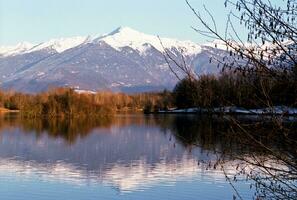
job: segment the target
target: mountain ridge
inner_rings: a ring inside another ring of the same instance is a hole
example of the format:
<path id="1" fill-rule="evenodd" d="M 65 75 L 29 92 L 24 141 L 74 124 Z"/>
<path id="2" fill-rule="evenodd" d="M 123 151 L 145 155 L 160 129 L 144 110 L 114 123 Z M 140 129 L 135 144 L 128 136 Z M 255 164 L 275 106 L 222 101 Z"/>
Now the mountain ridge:
<path id="1" fill-rule="evenodd" d="M 51 47 L 53 49 L 60 53 L 64 51 L 78 46 L 85 43 L 96 43 L 102 41 L 104 41 L 116 49 L 127 46 L 134 47 L 134 46 L 128 43 L 137 43 L 137 45 L 143 45 L 147 43 L 151 44 L 160 51 L 163 51 L 163 48 L 158 37 L 158 36 L 151 35 L 145 34 L 128 27 L 119 27 L 108 34 L 103 34 L 99 36 L 80 36 L 61 38 L 57 38 L 51 39 L 47 41 L 36 44 L 24 41 L 14 46 L 0 46 L 0 56 L 11 56 L 15 55 L 28 53 Z M 161 38 L 164 48 L 169 48 L 175 46 L 187 45 L 193 49 L 195 48 L 199 48 L 200 45 L 197 44 L 188 40 L 182 41 L 175 39 L 167 38 L 163 37 L 165 38 Z M 134 41 L 137 40 L 137 42 Z"/>
<path id="2" fill-rule="evenodd" d="M 97 36 L 93 36 L 75 37 L 63 39 L 54 39 L 36 45 L 27 43 L 13 47 L 7 48 L 5 52 L 3 47 L 0 47 L 0 89 L 13 90 L 24 92 L 37 92 L 44 91 L 52 87 L 70 87 L 81 90 L 95 91 L 102 90 L 109 90 L 119 92 L 138 92 L 153 91 L 165 89 L 172 89 L 178 80 L 171 71 L 164 57 L 164 51 L 170 54 L 177 62 L 182 63 L 185 61 L 187 65 L 200 74 L 207 73 L 218 73 L 217 63 L 209 63 L 209 55 L 220 57 L 226 54 L 225 52 L 208 46 L 202 46 L 190 41 L 180 41 L 175 39 L 163 38 L 145 34 L 127 27 L 121 27 L 108 34 Z M 180 69 L 171 61 L 171 65 L 180 77 L 184 76 Z"/>

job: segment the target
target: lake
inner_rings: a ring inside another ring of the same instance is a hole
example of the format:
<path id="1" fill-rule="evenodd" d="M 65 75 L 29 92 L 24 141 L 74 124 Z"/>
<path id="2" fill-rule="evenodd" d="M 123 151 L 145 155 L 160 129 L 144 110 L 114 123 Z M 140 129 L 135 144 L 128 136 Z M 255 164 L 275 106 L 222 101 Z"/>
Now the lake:
<path id="1" fill-rule="evenodd" d="M 20 119 L 17 115 L 1 117 L 0 130 L 0 191 L 1 199 L 10 200 L 57 200 L 106 199 L 152 200 L 156 199 L 181 200 L 203 200 L 207 199 L 212 200 L 232 199 L 235 192 L 225 175 L 232 175 L 236 173 L 236 161 L 231 160 L 224 167 L 224 171 L 210 163 L 215 163 L 218 157 L 218 151 L 226 145 L 236 153 L 238 149 L 216 133 L 219 127 L 212 119 L 196 116 L 170 115 L 145 116 L 140 114 L 138 115 L 118 115 L 110 119 L 91 120 L 87 119 L 67 120 L 56 119 L 28 120 Z M 238 181 L 235 185 L 237 190 L 244 199 L 252 199 L 255 190 L 250 188 L 250 181 Z"/>

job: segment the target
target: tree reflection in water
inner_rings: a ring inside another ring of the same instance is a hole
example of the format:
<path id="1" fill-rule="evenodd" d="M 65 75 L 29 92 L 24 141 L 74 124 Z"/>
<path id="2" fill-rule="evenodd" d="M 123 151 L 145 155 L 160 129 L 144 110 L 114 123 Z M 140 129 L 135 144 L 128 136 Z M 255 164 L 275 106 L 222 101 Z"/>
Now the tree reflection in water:
<path id="1" fill-rule="evenodd" d="M 96 118 L 90 118 L 86 117 L 80 118 L 70 118 L 72 119 L 66 118 L 23 118 L 16 114 L 5 115 L 0 117 L 0 129 L 8 125 L 20 127 L 24 133 L 30 133 L 34 132 L 37 136 L 41 136 L 42 134 L 46 134 L 51 137 L 58 138 L 63 138 L 68 144 L 72 144 L 76 142 L 77 138 L 81 138 L 85 137 L 92 132 L 93 129 L 97 127 L 106 128 L 110 127 L 112 123 L 112 117 Z"/>
<path id="2" fill-rule="evenodd" d="M 236 192 L 234 198 L 238 197 L 241 198 L 240 194 L 237 192 L 235 183 L 239 181 L 252 181 L 250 187 L 255 189 L 255 199 L 293 199 L 297 198 L 297 148 L 296 121 L 289 121 L 288 119 L 271 117 L 259 118 L 246 117 L 244 118 L 239 117 L 213 116 L 175 116 L 171 123 L 166 123 L 179 142 L 186 146 L 190 150 L 197 146 L 204 150 L 208 150 L 217 155 L 217 162 L 209 162 L 200 161 L 208 168 L 220 168 L 225 174 L 227 179 Z M 230 176 L 225 172 L 225 167 L 231 164 L 236 170 L 235 175 Z"/>
<path id="3" fill-rule="evenodd" d="M 45 119 L 27 119 L 21 118 L 17 115 L 5 115 L 0 118 L 0 128 L 17 127 L 21 128 L 24 133 L 30 134 L 34 133 L 38 136 L 45 134 L 55 138 L 62 138 L 69 145 L 75 144 L 76 140 L 79 138 L 87 137 L 93 130 L 99 128 L 103 129 L 115 126 L 121 127 L 135 125 L 159 127 L 164 134 L 169 134 L 169 138 L 175 137 L 174 141 L 179 143 L 191 151 L 198 147 L 203 151 L 210 152 L 211 156 L 215 155 L 216 159 L 199 160 L 197 164 L 206 169 L 221 169 L 225 174 L 226 178 L 234 188 L 236 196 L 242 198 L 236 189 L 236 182 L 241 181 L 248 181 L 255 190 L 255 199 L 294 199 L 297 195 L 297 172 L 296 127 L 297 123 L 293 121 L 278 120 L 266 118 L 265 120 L 258 118 L 252 119 L 251 117 L 245 118 L 220 116 L 172 115 L 124 116 L 118 116 L 111 118 L 87 118 L 65 119 L 57 118 Z M 231 166 L 235 173 L 231 175 L 227 172 L 226 168 Z"/>

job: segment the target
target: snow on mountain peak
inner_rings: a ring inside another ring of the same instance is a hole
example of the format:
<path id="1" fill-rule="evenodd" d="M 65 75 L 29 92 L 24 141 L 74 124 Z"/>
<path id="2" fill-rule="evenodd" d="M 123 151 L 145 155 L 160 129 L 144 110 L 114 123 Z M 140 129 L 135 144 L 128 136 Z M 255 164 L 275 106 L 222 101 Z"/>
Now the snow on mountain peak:
<path id="1" fill-rule="evenodd" d="M 201 46 L 197 44 L 190 41 L 181 41 L 174 39 L 165 38 L 161 38 L 162 44 L 157 36 L 145 34 L 127 27 L 120 27 L 110 33 L 99 37 L 89 37 L 91 36 L 83 37 L 76 37 L 56 39 L 52 39 L 46 42 L 42 43 L 36 45 L 28 43 L 21 43 L 16 46 L 0 47 L 0 56 L 8 56 L 20 54 L 28 53 L 45 49 L 52 49 L 60 53 L 85 43 L 95 43 L 99 41 L 104 41 L 115 49 L 119 50 L 124 47 L 129 47 L 135 49 L 141 53 L 145 53 L 151 47 L 155 47 L 159 52 L 164 52 L 164 48 L 169 49 L 175 48 L 180 51 L 185 55 L 192 55 L 197 54 L 201 52 Z"/>
<path id="2" fill-rule="evenodd" d="M 19 43 L 15 46 L 0 46 L 0 55 L 7 56 L 19 54 L 28 50 L 32 48 L 34 45 L 28 42 L 21 42 L 23 43 Z"/>
<path id="3" fill-rule="evenodd" d="M 113 31 L 107 35 L 109 35 L 109 36 L 117 34 L 124 34 L 128 35 L 137 34 L 141 34 L 141 33 L 131 28 L 127 27 L 119 27 Z"/>
<path id="4" fill-rule="evenodd" d="M 79 37 L 64 38 L 56 39 L 52 39 L 46 42 L 38 44 L 32 44 L 27 42 L 23 42 L 18 44 L 15 46 L 4 46 L 0 47 L 0 56 L 12 56 L 14 55 L 28 53 L 48 48 L 52 49 L 60 53 L 72 48 L 80 45 L 87 42 L 91 42 L 92 40 L 90 36 L 85 37 L 77 36 Z"/>
<path id="5" fill-rule="evenodd" d="M 28 52 L 30 52 L 37 51 L 46 48 L 50 48 L 55 50 L 59 53 L 80 45 L 90 40 L 89 35 L 88 37 L 84 37 L 78 36 L 79 37 L 64 38 L 56 39 L 52 39 L 47 42 L 37 45 Z"/>
<path id="6" fill-rule="evenodd" d="M 187 55 L 197 54 L 201 51 L 201 47 L 197 44 L 190 41 L 180 41 L 173 39 L 165 38 L 161 38 L 162 44 L 157 36 L 149 35 L 140 32 L 135 30 L 128 27 L 121 27 L 107 35 L 100 38 L 100 40 L 105 42 L 114 48 L 118 50 L 124 47 L 130 47 L 142 53 L 147 49 L 148 44 L 152 45 L 155 48 L 161 52 L 164 52 L 164 48 L 169 49 L 174 47 L 179 50 L 183 50 L 183 53 Z"/>

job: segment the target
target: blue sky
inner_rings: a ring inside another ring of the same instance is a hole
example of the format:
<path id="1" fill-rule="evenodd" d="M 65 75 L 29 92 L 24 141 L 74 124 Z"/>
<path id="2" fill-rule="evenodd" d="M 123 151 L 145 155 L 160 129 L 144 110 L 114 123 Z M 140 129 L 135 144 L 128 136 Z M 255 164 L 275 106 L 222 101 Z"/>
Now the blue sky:
<path id="1" fill-rule="evenodd" d="M 190 27 L 198 24 L 194 16 L 186 4 L 184 0 L 0 0 L 0 45 L 13 45 L 19 42 L 26 41 L 34 43 L 45 41 L 51 38 L 91 35 L 108 33 L 120 26 L 127 26 L 145 33 L 187 40 L 191 40 L 200 43 L 206 42 L 205 38 L 195 33 Z M 196 9 L 202 9 L 204 4 L 211 10 L 217 20 L 219 27 L 224 27 L 228 11 L 224 6 L 224 0 L 189 0 Z"/>

